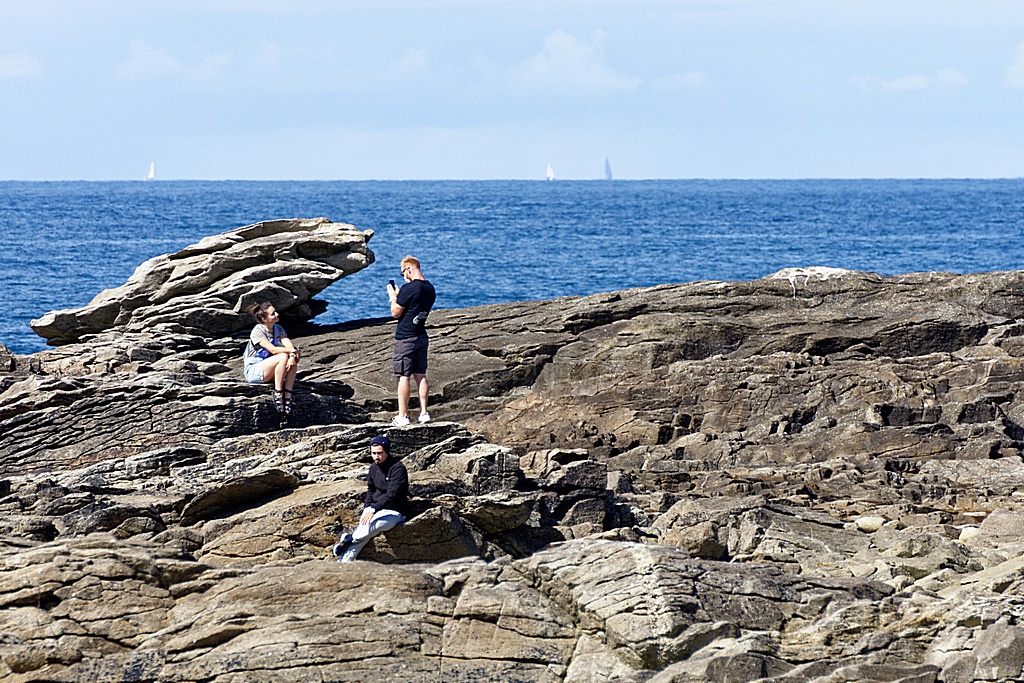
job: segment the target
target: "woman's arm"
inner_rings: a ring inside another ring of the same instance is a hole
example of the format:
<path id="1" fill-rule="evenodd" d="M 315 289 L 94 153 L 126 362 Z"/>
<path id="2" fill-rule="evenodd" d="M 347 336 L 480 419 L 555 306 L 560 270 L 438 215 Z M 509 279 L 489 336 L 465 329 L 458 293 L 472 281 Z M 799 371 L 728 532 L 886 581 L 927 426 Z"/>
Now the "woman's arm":
<path id="1" fill-rule="evenodd" d="M 297 347 L 295 347 L 285 331 L 280 325 L 274 326 L 280 330 L 279 338 L 283 348 L 285 348 L 288 356 L 285 368 L 287 372 L 297 365 L 300 355 Z"/>
<path id="2" fill-rule="evenodd" d="M 297 365 L 300 354 L 297 348 L 279 325 L 275 325 L 276 329 L 280 330 L 278 337 L 281 345 L 279 346 L 273 344 L 271 339 L 265 338 L 260 341 L 260 346 L 272 354 L 287 354 L 286 367 L 287 371 Z"/>
<path id="3" fill-rule="evenodd" d="M 281 340 L 283 346 L 276 346 L 269 340 L 260 340 L 260 346 L 272 354 L 289 353 L 295 353 L 296 351 L 295 347 L 291 343 L 290 339 L 285 338 Z"/>
<path id="4" fill-rule="evenodd" d="M 285 367 L 286 372 L 290 370 L 297 365 L 300 355 L 298 350 L 287 336 L 283 335 L 280 340 L 282 345 L 286 350 L 288 356 Z"/>
<path id="5" fill-rule="evenodd" d="M 277 346 L 272 343 L 272 339 L 266 337 L 260 341 L 260 346 L 272 354 L 282 354 L 280 353 L 294 354 L 297 358 L 299 354 L 298 350 L 294 345 L 283 329 L 280 325 L 275 325 L 275 331 L 279 330 L 281 333 L 277 335 L 281 345 Z"/>

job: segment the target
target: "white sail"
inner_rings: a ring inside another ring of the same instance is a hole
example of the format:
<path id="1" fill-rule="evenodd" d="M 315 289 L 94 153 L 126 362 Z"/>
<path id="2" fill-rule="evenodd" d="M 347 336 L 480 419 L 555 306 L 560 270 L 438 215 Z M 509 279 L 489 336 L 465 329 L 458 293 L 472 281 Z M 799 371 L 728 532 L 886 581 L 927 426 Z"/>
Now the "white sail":
<path id="1" fill-rule="evenodd" d="M 155 179 L 155 162 L 151 162 L 148 175 L 144 177 L 147 180 L 151 180 Z"/>
<path id="2" fill-rule="evenodd" d="M 547 167 L 546 176 L 547 180 L 554 180 L 554 174 L 553 169 L 550 163 L 549 163 Z"/>
<path id="3" fill-rule="evenodd" d="M 611 167 L 608 158 L 606 158 L 605 165 L 605 175 L 607 180 L 612 180 L 613 178 Z"/>

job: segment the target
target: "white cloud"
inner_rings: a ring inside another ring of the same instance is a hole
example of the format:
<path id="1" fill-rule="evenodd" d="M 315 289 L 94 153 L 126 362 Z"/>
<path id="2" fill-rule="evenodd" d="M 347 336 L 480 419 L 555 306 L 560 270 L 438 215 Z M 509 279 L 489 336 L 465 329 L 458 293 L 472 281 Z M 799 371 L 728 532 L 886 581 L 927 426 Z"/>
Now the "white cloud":
<path id="1" fill-rule="evenodd" d="M 558 29 L 546 39 L 541 53 L 532 57 L 510 70 L 509 77 L 512 84 L 533 89 L 602 92 L 613 92 L 631 89 L 640 83 L 639 79 L 632 79 L 604 66 L 605 56 L 601 46 L 607 36 L 603 31 L 595 30 L 591 44 L 584 43 L 575 37 Z"/>
<path id="2" fill-rule="evenodd" d="M 968 80 L 965 74 L 958 70 L 948 69 L 938 71 L 934 82 L 940 86 L 956 88 L 964 87 L 968 84 Z"/>
<path id="3" fill-rule="evenodd" d="M 390 68 L 388 73 L 391 77 L 399 79 L 411 78 L 428 74 L 430 70 L 430 65 L 429 54 L 427 50 L 411 48 L 402 59 Z"/>
<path id="4" fill-rule="evenodd" d="M 1024 88 L 1024 43 L 1021 43 L 1017 48 L 1011 64 L 1006 70 L 1006 86 L 1017 89 Z"/>
<path id="5" fill-rule="evenodd" d="M 223 73 L 230 64 L 233 56 L 231 52 L 226 52 L 213 55 L 207 58 L 193 70 L 194 75 L 201 80 L 213 80 Z"/>
<path id="6" fill-rule="evenodd" d="M 128 46 L 129 58 L 117 67 L 116 73 L 119 78 L 135 81 L 168 79 L 189 76 L 198 81 L 211 81 L 216 79 L 229 67 L 233 60 L 233 52 L 229 51 L 210 55 L 194 66 L 186 66 L 170 55 L 167 50 L 154 48 L 141 39 L 135 39 Z"/>
<path id="7" fill-rule="evenodd" d="M 134 39 L 129 46 L 129 59 L 117 66 L 117 76 L 129 80 L 147 80 L 181 76 L 186 73 L 186 69 L 165 50 L 152 48 L 141 39 Z"/>
<path id="8" fill-rule="evenodd" d="M 880 85 L 883 90 L 892 91 L 924 90 L 928 88 L 931 80 L 921 75 L 914 75 L 896 79 L 889 81 L 881 81 Z"/>
<path id="9" fill-rule="evenodd" d="M 258 46 L 258 54 L 253 63 L 254 67 L 261 71 L 276 70 L 280 67 L 281 50 L 277 44 L 269 41 L 261 41 Z"/>
<path id="10" fill-rule="evenodd" d="M 7 79 L 20 79 L 39 78 L 43 77 L 42 62 L 38 59 L 31 57 L 27 51 L 21 51 L 0 57 L 0 80 Z"/>
<path id="11" fill-rule="evenodd" d="M 878 91 L 899 92 L 933 90 L 957 91 L 964 87 L 968 84 L 968 79 L 961 71 L 953 69 L 945 69 L 937 72 L 931 77 L 920 74 L 912 75 L 890 80 L 885 80 L 874 77 L 860 77 L 851 79 L 851 83 L 865 92 Z"/>
<path id="12" fill-rule="evenodd" d="M 673 74 L 653 82 L 652 87 L 656 90 L 665 92 L 669 92 L 694 89 L 702 87 L 706 82 L 705 72 L 688 72 Z"/>

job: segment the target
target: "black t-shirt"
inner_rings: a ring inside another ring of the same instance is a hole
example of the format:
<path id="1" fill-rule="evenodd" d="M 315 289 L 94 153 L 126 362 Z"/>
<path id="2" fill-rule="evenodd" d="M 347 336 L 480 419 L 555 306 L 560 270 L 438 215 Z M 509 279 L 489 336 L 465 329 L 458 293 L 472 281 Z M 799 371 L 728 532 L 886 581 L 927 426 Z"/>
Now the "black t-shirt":
<path id="1" fill-rule="evenodd" d="M 428 281 L 416 279 L 404 284 L 401 288 L 396 299 L 397 304 L 405 308 L 398 321 L 395 338 L 400 339 L 419 336 L 425 333 L 425 324 L 427 317 L 435 301 L 435 289 Z"/>

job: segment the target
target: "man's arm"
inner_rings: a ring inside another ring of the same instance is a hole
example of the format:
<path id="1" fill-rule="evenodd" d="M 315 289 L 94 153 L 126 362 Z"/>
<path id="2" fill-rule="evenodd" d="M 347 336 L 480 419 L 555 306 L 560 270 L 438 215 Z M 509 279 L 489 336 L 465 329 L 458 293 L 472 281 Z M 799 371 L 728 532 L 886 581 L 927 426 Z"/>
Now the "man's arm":
<path id="1" fill-rule="evenodd" d="M 394 286 L 389 283 L 387 289 L 390 301 L 390 310 L 393 318 L 397 319 L 401 317 L 406 307 L 397 304 L 397 298 L 400 291 L 398 287 Z"/>
<path id="2" fill-rule="evenodd" d="M 368 524 L 377 510 L 372 505 L 373 496 L 377 489 L 374 483 L 372 473 L 373 465 L 367 474 L 367 493 L 364 499 L 364 510 L 359 521 L 360 525 Z"/>

